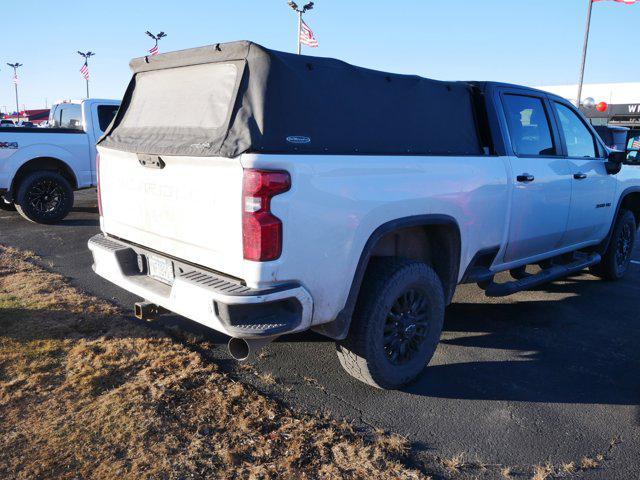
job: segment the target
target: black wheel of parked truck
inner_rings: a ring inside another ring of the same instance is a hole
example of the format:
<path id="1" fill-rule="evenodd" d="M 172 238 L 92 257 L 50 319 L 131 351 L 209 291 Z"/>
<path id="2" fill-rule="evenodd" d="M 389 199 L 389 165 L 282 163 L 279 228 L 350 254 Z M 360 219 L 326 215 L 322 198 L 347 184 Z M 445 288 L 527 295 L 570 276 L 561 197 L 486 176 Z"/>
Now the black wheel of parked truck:
<path id="1" fill-rule="evenodd" d="M 637 230 L 636 220 L 632 212 L 628 210 L 621 210 L 616 221 L 608 247 L 599 264 L 590 267 L 591 273 L 606 280 L 619 280 L 625 275 L 629 267 L 633 250 L 635 245 Z"/>
<path id="2" fill-rule="evenodd" d="M 3 196 L 0 196 L 0 210 L 7 211 L 14 211 L 16 210 L 15 206 L 13 202 L 7 202 Z"/>
<path id="3" fill-rule="evenodd" d="M 19 184 L 15 198 L 16 209 L 24 218 L 35 223 L 48 224 L 57 223 L 68 215 L 73 205 L 74 199 L 73 190 L 68 180 L 58 173 L 53 171 L 39 171 L 27 175 Z"/>
<path id="4" fill-rule="evenodd" d="M 337 343 L 337 354 L 342 367 L 354 377 L 375 387 L 387 389 L 396 389 L 414 380 L 431 360 L 438 344 L 444 320 L 445 300 L 441 281 L 433 269 L 424 263 L 390 257 L 373 258 L 364 279 L 347 338 Z"/>

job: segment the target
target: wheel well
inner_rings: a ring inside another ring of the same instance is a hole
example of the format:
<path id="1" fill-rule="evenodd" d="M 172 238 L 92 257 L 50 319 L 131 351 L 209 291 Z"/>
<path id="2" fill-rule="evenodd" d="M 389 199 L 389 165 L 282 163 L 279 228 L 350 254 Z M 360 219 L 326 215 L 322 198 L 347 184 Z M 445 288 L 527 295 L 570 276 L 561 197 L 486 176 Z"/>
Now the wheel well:
<path id="1" fill-rule="evenodd" d="M 363 250 L 351 286 L 346 304 L 334 321 L 313 327 L 315 331 L 331 338 L 339 340 L 345 338 L 348 332 L 354 308 L 361 289 L 363 279 L 372 257 L 394 256 L 421 261 L 431 265 L 442 282 L 446 304 L 450 303 L 456 288 L 458 276 L 461 245 L 459 228 L 455 220 L 450 216 L 431 214 L 411 217 L 395 220 L 381 226 L 372 233 Z"/>
<path id="2" fill-rule="evenodd" d="M 73 171 L 66 163 L 58 159 L 49 157 L 39 157 L 28 161 L 19 168 L 15 175 L 11 185 L 11 192 L 15 192 L 15 191 L 22 180 L 25 176 L 32 172 L 45 170 L 54 171 L 60 174 L 69 181 L 73 189 L 77 189 L 77 180 Z"/>
<path id="3" fill-rule="evenodd" d="M 640 192 L 634 192 L 625 196 L 622 203 L 622 208 L 629 210 L 634 214 L 636 221 L 636 225 L 640 225 Z"/>
<path id="4" fill-rule="evenodd" d="M 424 262 L 433 268 L 441 280 L 446 299 L 446 303 L 450 303 L 455 291 L 459 269 L 460 247 L 460 235 L 456 226 L 447 224 L 409 227 L 395 230 L 384 235 L 375 245 L 372 250 L 371 257 L 379 257 L 392 256 Z"/>

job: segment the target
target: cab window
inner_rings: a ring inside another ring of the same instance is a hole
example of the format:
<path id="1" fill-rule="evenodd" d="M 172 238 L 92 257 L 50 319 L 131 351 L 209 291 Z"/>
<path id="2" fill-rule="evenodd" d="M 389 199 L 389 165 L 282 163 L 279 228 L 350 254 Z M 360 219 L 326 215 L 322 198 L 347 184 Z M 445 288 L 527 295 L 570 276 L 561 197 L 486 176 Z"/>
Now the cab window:
<path id="1" fill-rule="evenodd" d="M 520 95 L 506 94 L 503 99 L 510 137 L 515 154 L 519 156 L 543 156 L 556 155 L 556 151 L 552 137 L 548 118 L 542 98 Z"/>
<path id="2" fill-rule="evenodd" d="M 554 102 L 560 123 L 561 129 L 561 133 L 564 137 L 568 156 L 576 158 L 594 158 L 598 157 L 594 137 L 578 115 L 567 106 L 556 102 Z"/>
<path id="3" fill-rule="evenodd" d="M 101 132 L 105 132 L 108 127 L 115 116 L 120 106 L 114 105 L 101 105 L 97 107 L 97 111 L 99 124 L 99 128 Z"/>
<path id="4" fill-rule="evenodd" d="M 67 104 L 60 108 L 59 116 L 60 128 L 83 130 L 82 119 L 82 115 L 81 106 L 77 104 Z"/>

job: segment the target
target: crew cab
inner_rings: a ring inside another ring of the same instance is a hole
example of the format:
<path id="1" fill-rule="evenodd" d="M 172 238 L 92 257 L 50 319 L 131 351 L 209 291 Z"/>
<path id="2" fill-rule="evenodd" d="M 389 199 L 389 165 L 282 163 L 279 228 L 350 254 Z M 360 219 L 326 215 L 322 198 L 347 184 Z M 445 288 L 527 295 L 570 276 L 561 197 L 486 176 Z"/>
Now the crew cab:
<path id="1" fill-rule="evenodd" d="M 31 221 L 46 224 L 59 222 L 69 213 L 73 205 L 75 190 L 96 186 L 95 158 L 96 154 L 96 143 L 114 117 L 120 102 L 115 100 L 88 99 L 81 101 L 69 101 L 56 104 L 51 109 L 47 128 L 0 128 L 0 209 L 7 210 L 17 209 L 22 216 Z"/>
<path id="2" fill-rule="evenodd" d="M 102 232 L 89 240 L 96 273 L 142 298 L 134 307 L 138 318 L 153 319 L 167 309 L 228 335 L 230 355 L 241 360 L 279 335 L 312 329 L 336 340 L 339 362 L 352 376 L 379 388 L 397 388 L 415 378 L 432 358 L 440 337 L 445 311 L 459 283 L 477 283 L 488 296 L 505 296 L 589 268 L 594 274 L 609 280 L 621 279 L 628 269 L 640 216 L 640 166 L 628 164 L 624 153 L 609 150 L 579 111 L 561 97 L 526 87 L 490 82 L 445 82 L 363 69 L 337 60 L 277 52 L 250 42 L 233 42 L 132 60 L 133 78 L 117 116 L 98 145 L 100 219 Z M 498 272 L 510 272 L 513 279 L 497 282 Z"/>

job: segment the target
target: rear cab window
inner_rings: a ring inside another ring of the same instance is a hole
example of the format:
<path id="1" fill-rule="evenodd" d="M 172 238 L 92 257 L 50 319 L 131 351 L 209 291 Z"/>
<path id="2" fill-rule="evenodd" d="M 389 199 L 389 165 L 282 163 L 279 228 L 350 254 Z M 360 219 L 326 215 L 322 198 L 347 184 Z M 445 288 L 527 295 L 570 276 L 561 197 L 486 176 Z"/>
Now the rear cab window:
<path id="1" fill-rule="evenodd" d="M 518 156 L 551 156 L 558 154 L 554 144 L 548 115 L 542 98 L 515 94 L 504 94 L 503 103 L 510 137 L 514 153 Z"/>
<path id="2" fill-rule="evenodd" d="M 57 128 L 72 129 L 82 131 L 84 130 L 82 115 L 82 110 L 80 104 L 64 103 L 56 106 L 52 111 L 49 118 L 49 126 L 53 128 Z"/>
<path id="3" fill-rule="evenodd" d="M 67 104 L 60 109 L 60 127 L 68 129 L 83 130 L 82 111 L 81 106 L 77 104 Z"/>

